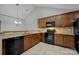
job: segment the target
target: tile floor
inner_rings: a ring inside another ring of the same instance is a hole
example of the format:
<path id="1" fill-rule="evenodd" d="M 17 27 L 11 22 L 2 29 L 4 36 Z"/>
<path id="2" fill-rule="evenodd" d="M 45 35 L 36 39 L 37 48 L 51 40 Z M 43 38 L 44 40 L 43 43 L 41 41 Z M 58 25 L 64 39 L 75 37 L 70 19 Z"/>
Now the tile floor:
<path id="1" fill-rule="evenodd" d="M 24 55 L 78 55 L 78 53 L 74 50 L 66 48 L 61 47 L 48 44 L 40 42 L 40 43 L 36 45 L 30 49 L 23 53 L 21 54 Z"/>

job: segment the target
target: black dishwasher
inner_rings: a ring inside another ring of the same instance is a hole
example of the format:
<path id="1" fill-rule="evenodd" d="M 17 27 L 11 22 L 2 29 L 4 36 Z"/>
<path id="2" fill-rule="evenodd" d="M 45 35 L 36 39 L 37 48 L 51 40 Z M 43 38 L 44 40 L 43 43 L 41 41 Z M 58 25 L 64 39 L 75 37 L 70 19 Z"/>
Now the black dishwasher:
<path id="1" fill-rule="evenodd" d="M 6 55 L 18 55 L 22 53 L 23 51 L 23 40 L 24 42 L 23 38 L 24 38 L 22 35 L 21 37 L 17 37 L 13 38 L 5 39 L 6 41 Z"/>

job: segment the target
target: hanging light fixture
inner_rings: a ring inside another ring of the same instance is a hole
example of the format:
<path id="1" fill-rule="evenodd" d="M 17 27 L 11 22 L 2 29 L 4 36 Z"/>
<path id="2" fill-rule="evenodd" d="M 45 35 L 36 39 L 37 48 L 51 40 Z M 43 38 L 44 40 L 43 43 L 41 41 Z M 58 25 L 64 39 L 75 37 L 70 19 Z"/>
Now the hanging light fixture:
<path id="1" fill-rule="evenodd" d="M 17 8 L 17 19 L 18 17 L 18 5 L 20 4 L 16 4 Z"/>
<path id="2" fill-rule="evenodd" d="M 13 22 L 17 25 L 21 24 L 21 21 L 18 20 Z M 18 5 L 20 4 L 16 4 L 17 8 L 17 18 L 19 18 L 18 13 Z"/>

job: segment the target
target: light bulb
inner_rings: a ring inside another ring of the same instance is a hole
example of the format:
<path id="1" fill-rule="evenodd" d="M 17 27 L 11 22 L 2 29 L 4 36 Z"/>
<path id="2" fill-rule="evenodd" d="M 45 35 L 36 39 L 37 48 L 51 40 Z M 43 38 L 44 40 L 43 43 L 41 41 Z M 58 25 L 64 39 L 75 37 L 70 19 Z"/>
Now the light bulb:
<path id="1" fill-rule="evenodd" d="M 18 24 L 18 22 L 16 21 L 13 22 L 16 24 Z"/>
<path id="2" fill-rule="evenodd" d="M 18 23 L 19 24 L 21 24 L 20 20 Z"/>

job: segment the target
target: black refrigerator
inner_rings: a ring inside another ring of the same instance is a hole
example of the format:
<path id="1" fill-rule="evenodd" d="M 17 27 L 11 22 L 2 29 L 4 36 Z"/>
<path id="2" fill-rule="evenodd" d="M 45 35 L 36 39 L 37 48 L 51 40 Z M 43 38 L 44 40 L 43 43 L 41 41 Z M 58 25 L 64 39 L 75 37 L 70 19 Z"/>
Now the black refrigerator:
<path id="1" fill-rule="evenodd" d="M 75 48 L 79 54 L 79 19 L 74 19 L 75 21 L 73 23 L 73 28 L 75 36 Z"/>

